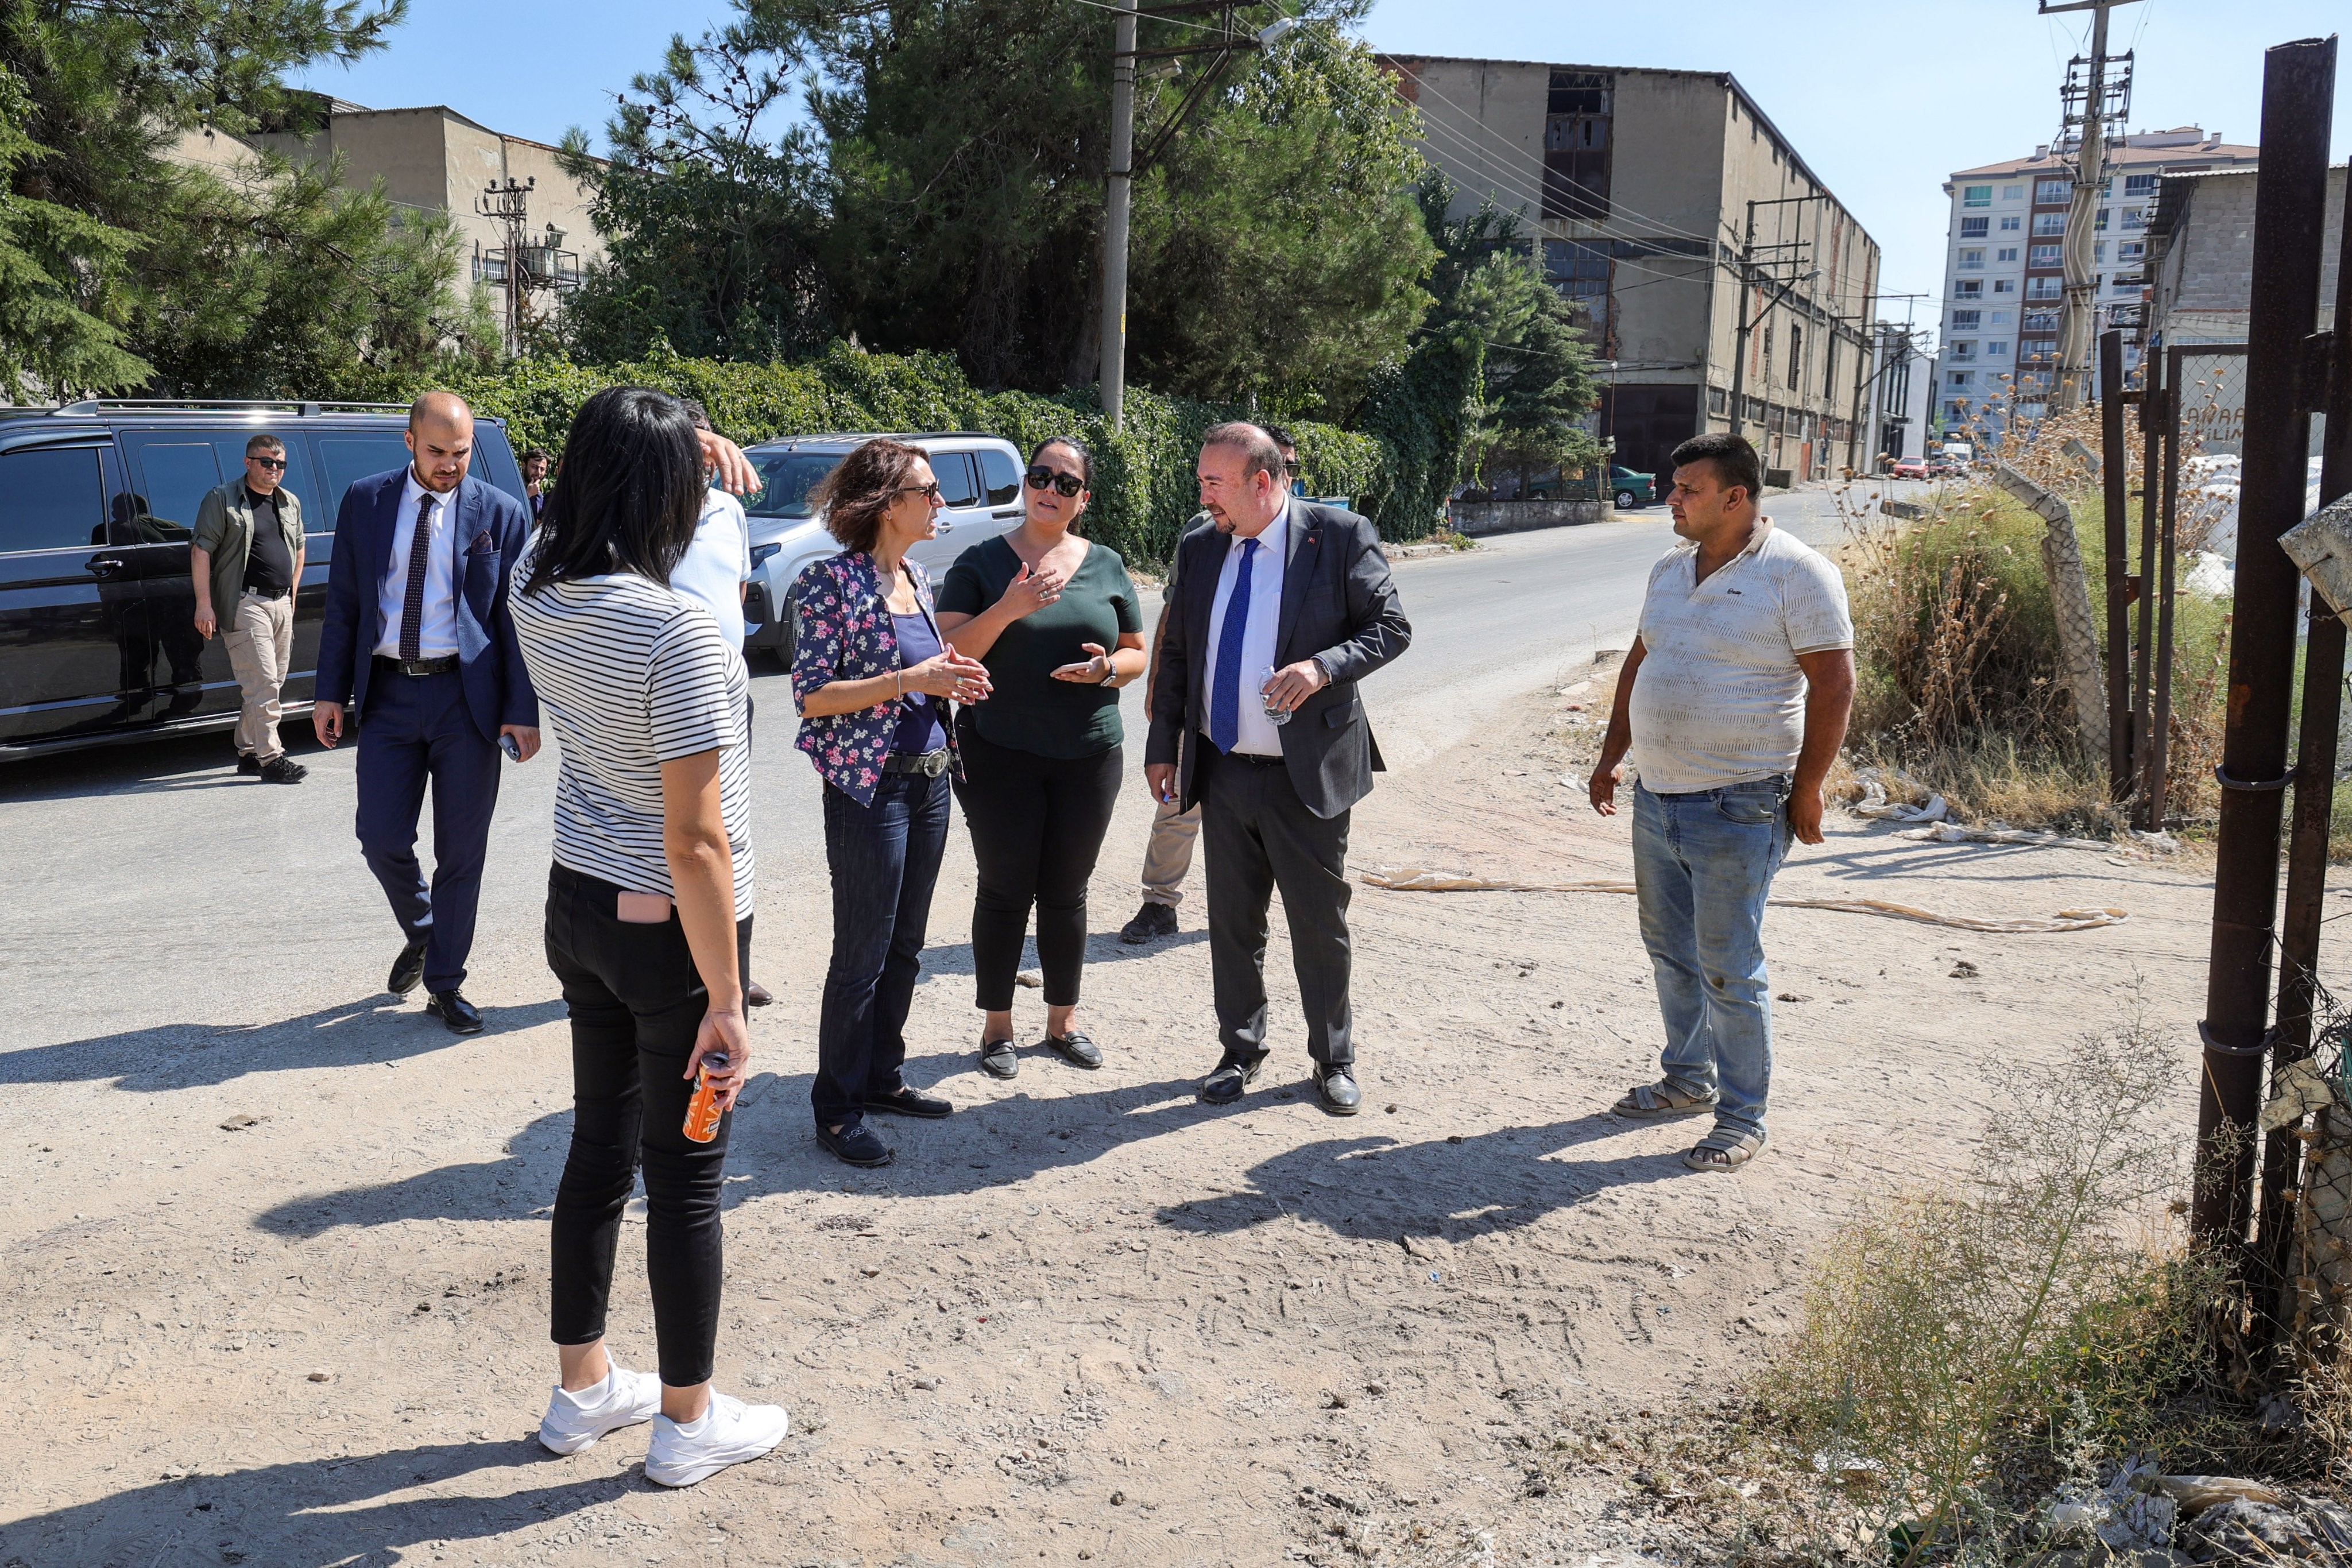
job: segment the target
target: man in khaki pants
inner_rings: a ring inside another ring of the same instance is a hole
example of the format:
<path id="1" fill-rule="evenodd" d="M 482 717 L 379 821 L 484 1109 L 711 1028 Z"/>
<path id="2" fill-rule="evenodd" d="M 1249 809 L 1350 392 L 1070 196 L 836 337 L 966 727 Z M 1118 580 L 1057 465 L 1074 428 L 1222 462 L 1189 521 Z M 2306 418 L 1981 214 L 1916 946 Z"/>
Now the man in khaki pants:
<path id="1" fill-rule="evenodd" d="M 247 443 L 244 477 L 208 492 L 198 510 L 191 551 L 195 629 L 207 640 L 217 631 L 223 634 L 242 694 L 242 709 L 236 735 L 239 772 L 273 783 L 299 783 L 308 769 L 284 755 L 278 731 L 281 690 L 291 657 L 294 595 L 304 570 L 304 537 L 299 498 L 281 486 L 287 462 L 280 438 L 262 432 Z"/>

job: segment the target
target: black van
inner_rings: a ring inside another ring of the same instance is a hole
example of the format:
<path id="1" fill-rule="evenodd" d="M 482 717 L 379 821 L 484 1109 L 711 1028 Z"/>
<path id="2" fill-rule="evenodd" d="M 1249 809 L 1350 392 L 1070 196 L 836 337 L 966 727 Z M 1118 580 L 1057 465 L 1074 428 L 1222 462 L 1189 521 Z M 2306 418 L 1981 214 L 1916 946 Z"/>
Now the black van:
<path id="1" fill-rule="evenodd" d="M 335 518 L 343 493 L 354 480 L 405 465 L 405 405 L 250 402 L 208 402 L 92 400 L 49 411 L 0 410 L 0 760 L 113 740 L 234 726 L 241 702 L 224 642 L 195 633 L 189 539 L 199 503 L 207 491 L 242 475 L 246 441 L 265 430 L 285 442 L 289 466 L 282 483 L 299 497 L 308 536 L 306 569 L 297 592 L 293 666 L 283 693 L 289 715 L 309 708 Z M 501 423 L 478 418 L 472 475 L 520 498 L 523 482 Z"/>

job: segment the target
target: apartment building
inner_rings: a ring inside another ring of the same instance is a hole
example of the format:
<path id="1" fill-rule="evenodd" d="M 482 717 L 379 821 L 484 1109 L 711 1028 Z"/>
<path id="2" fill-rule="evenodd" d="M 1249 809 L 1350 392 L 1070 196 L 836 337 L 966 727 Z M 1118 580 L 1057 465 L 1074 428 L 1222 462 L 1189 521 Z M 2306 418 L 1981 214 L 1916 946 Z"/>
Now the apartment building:
<path id="1" fill-rule="evenodd" d="M 1947 272 L 1942 292 L 1942 351 L 1936 374 L 1936 423 L 1942 433 L 1978 430 L 1996 440 L 2012 420 L 2031 422 L 2044 416 L 2054 382 L 2063 307 L 2063 235 L 2073 196 L 2072 145 L 2042 145 L 2024 157 L 1954 172 L 1943 185 L 1950 204 Z M 2184 128 L 2130 133 L 2110 148 L 2111 169 L 2095 220 L 2095 330 L 2143 325 L 2148 270 L 2148 230 L 2159 182 L 2168 172 L 2252 166 L 2257 149 L 2222 142 L 2220 133 Z M 2126 371 L 2137 369 L 2138 346 L 2126 346 Z"/>
<path id="2" fill-rule="evenodd" d="M 1597 358 L 1613 366 L 1597 425 L 1628 467 L 1660 472 L 1677 442 L 1706 430 L 1739 430 L 1759 444 L 1769 468 L 1793 481 L 1870 464 L 1871 317 L 1878 284 L 1879 247 L 1729 73 L 1386 55 L 1402 96 L 1418 109 L 1423 154 L 1454 183 L 1456 216 L 1486 203 L 1517 214 L 1541 248 L 1550 281 L 1574 303 Z"/>

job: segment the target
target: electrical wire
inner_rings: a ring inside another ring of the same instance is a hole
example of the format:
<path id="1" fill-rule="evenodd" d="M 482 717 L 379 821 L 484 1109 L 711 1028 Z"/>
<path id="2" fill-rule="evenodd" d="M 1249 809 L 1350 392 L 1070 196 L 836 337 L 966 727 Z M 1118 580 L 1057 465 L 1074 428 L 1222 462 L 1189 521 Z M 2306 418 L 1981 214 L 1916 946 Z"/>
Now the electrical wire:
<path id="1" fill-rule="evenodd" d="M 1161 16 L 1147 16 L 1135 12 L 1139 22 L 1151 22 L 1216 34 L 1221 37 L 1234 37 L 1241 36 L 1227 33 L 1223 28 L 1210 25 L 1185 21 L 1176 17 Z M 1131 14 L 1132 6 L 1110 4 L 1104 0 L 1076 0 L 1076 4 L 1120 15 Z"/>

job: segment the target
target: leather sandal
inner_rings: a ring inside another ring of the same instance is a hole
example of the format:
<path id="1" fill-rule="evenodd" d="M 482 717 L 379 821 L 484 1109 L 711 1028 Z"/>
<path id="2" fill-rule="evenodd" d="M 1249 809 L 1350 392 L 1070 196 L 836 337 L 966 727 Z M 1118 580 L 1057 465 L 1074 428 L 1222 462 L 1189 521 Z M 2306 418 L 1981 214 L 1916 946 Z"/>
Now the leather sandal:
<path id="1" fill-rule="evenodd" d="M 1614 1114 L 1648 1119 L 1694 1114 L 1712 1110 L 1718 1104 L 1719 1095 L 1713 1093 L 1695 1097 L 1675 1086 L 1669 1082 L 1662 1081 L 1656 1083 L 1639 1085 L 1613 1104 L 1612 1110 Z"/>
<path id="2" fill-rule="evenodd" d="M 1684 1162 L 1688 1168 L 1699 1171 L 1729 1172 L 1744 1165 L 1768 1145 L 1767 1134 L 1760 1129 L 1750 1133 L 1718 1126 L 1684 1155 Z"/>

